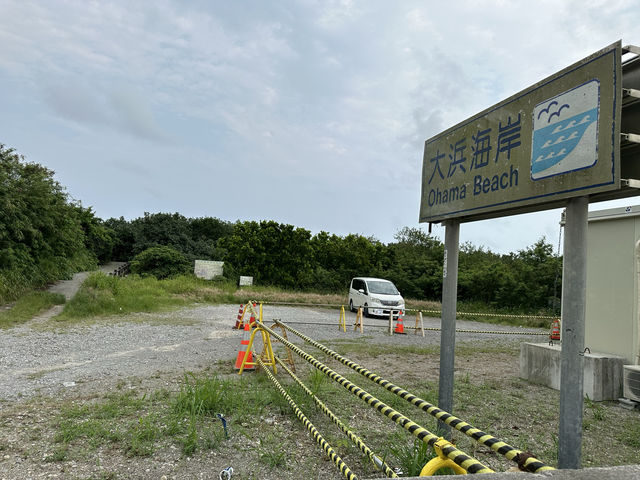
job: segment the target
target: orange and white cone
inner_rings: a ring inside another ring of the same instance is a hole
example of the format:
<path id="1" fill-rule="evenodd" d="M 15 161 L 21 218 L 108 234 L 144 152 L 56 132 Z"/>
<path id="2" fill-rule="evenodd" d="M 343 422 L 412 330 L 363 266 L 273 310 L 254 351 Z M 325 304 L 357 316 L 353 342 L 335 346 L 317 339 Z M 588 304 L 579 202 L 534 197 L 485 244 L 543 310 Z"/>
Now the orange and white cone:
<path id="1" fill-rule="evenodd" d="M 253 326 L 255 323 L 255 314 L 253 313 L 251 313 L 249 323 L 250 326 Z"/>
<path id="2" fill-rule="evenodd" d="M 560 320 L 556 319 L 552 323 L 549 337 L 551 341 L 556 340 L 558 341 L 561 340 L 560 325 Z"/>
<path id="3" fill-rule="evenodd" d="M 394 333 L 397 334 L 405 334 L 403 324 L 402 311 L 399 311 L 395 329 L 394 328 Z"/>
<path id="4" fill-rule="evenodd" d="M 232 328 L 236 329 L 240 329 L 243 328 L 243 320 L 242 322 L 244 305 L 240 303 L 240 305 L 235 326 Z"/>
<path id="5" fill-rule="evenodd" d="M 245 322 L 244 327 L 243 339 L 241 341 L 241 345 L 236 360 L 235 369 L 239 370 L 241 367 L 246 355 L 248 355 L 246 361 L 245 365 L 244 370 L 251 370 L 255 369 L 255 365 L 250 365 L 248 364 L 253 363 L 252 352 L 247 350 L 249 344 L 250 338 L 250 325 Z"/>

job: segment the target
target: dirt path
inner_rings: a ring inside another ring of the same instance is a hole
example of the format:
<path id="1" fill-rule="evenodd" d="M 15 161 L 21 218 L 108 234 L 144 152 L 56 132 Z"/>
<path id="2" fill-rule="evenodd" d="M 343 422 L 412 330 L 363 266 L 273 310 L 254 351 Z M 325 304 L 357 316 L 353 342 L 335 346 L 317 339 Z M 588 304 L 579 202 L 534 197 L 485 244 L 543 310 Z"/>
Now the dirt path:
<path id="1" fill-rule="evenodd" d="M 59 293 L 65 295 L 65 301 L 70 301 L 79 289 L 83 281 L 88 277 L 91 272 L 78 272 L 69 280 L 63 280 L 59 281 L 47 289 L 50 293 Z M 33 318 L 32 322 L 39 323 L 45 322 L 62 312 L 64 305 L 56 305 L 48 310 L 40 313 L 40 314 Z M 126 262 L 110 262 L 99 267 L 99 270 L 105 273 L 110 273 Z"/>
<path id="2" fill-rule="evenodd" d="M 69 301 L 77 292 L 81 284 L 88 276 L 91 272 L 80 272 L 75 274 L 71 280 L 62 280 L 49 287 L 47 291 L 54 293 L 59 293 L 65 295 L 66 301 Z M 110 262 L 99 267 L 99 270 L 105 273 L 111 273 L 126 262 Z"/>

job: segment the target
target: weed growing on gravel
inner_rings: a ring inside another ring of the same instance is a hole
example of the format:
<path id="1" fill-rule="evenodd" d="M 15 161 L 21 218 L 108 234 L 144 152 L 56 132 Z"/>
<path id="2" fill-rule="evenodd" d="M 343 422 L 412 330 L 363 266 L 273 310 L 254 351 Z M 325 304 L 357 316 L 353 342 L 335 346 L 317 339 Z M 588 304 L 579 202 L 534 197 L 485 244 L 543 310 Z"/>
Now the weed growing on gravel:
<path id="1" fill-rule="evenodd" d="M 265 439 L 260 439 L 260 444 L 258 448 L 259 456 L 260 460 L 272 469 L 279 467 L 284 467 L 286 464 L 286 451 L 281 448 L 281 442 L 271 434 L 268 434 Z"/>
<path id="2" fill-rule="evenodd" d="M 186 373 L 184 377 L 184 381 L 174 402 L 174 410 L 177 415 L 193 415 L 197 416 L 208 415 L 215 416 L 216 413 L 230 411 L 239 399 L 235 394 L 237 391 L 215 377 L 209 378 L 200 378 L 191 373 Z"/>
<path id="3" fill-rule="evenodd" d="M 128 455 L 141 457 L 150 456 L 154 451 L 154 447 L 155 441 L 159 438 L 161 433 L 157 415 L 139 416 L 137 423 L 133 423 L 128 430 L 127 435 L 127 439 L 125 450 Z"/>
<path id="4" fill-rule="evenodd" d="M 392 463 L 398 466 L 402 472 L 402 476 L 419 476 L 422 469 L 429 460 L 435 457 L 435 455 L 431 447 L 421 440 L 416 439 L 412 442 L 403 434 L 394 434 L 390 440 L 389 451 L 393 457 Z"/>
<path id="5" fill-rule="evenodd" d="M 8 328 L 25 322 L 31 319 L 38 314 L 49 309 L 55 305 L 60 305 L 65 303 L 65 297 L 61 294 L 42 291 L 33 291 L 19 298 L 15 304 L 10 310 L 0 311 L 0 328 Z"/>
<path id="6" fill-rule="evenodd" d="M 617 438 L 620 442 L 629 447 L 637 449 L 640 448 L 640 418 L 636 417 L 630 417 L 627 421 L 626 428 L 620 429 Z"/>
<path id="7" fill-rule="evenodd" d="M 65 446 L 59 447 L 54 449 L 50 455 L 45 456 L 44 461 L 47 462 L 62 462 L 66 460 L 68 455 L 68 448 Z"/>

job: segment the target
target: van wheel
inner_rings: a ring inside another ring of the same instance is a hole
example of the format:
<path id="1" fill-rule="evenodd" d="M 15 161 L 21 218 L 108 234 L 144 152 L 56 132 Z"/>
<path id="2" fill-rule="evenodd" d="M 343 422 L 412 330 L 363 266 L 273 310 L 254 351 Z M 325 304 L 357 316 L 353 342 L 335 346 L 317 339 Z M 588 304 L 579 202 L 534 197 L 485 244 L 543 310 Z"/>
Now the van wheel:
<path id="1" fill-rule="evenodd" d="M 349 308 L 351 312 L 355 312 L 356 310 L 354 309 L 353 302 L 351 299 L 349 302 Z"/>
<path id="2" fill-rule="evenodd" d="M 368 305 L 366 302 L 364 305 L 364 309 L 363 314 L 365 317 L 369 317 L 369 314 Z"/>

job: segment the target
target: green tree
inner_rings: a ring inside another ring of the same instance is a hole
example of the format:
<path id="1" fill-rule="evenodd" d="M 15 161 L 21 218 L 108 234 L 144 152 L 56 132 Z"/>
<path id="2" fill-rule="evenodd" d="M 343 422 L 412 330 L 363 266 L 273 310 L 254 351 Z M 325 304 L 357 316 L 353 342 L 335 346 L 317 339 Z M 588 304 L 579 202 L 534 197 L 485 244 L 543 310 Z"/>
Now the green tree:
<path id="1" fill-rule="evenodd" d="M 79 202 L 75 205 L 77 216 L 84 234 L 85 245 L 90 252 L 97 258 L 100 263 L 105 263 L 111 260 L 115 239 L 115 233 L 112 229 L 108 227 L 102 219 L 96 217 L 91 207 L 87 208 L 83 208 Z"/>
<path id="2" fill-rule="evenodd" d="M 293 288 L 299 288 L 302 279 L 308 276 L 310 267 L 311 253 L 309 241 L 311 236 L 309 231 L 273 221 L 264 221 L 258 222 L 238 222 L 234 225 L 233 234 L 221 238 L 218 245 L 226 251 L 225 261 L 231 264 L 236 274 L 253 276 L 257 283 Z"/>
<path id="3" fill-rule="evenodd" d="M 444 248 L 441 242 L 429 234 L 418 228 L 403 227 L 394 237 L 396 242 L 388 245 L 386 262 L 389 279 L 393 281 L 403 295 L 414 298 L 435 300 L 441 298 L 442 282 L 442 264 Z"/>
<path id="4" fill-rule="evenodd" d="M 84 231 L 75 204 L 71 203 L 63 187 L 53 178 L 54 172 L 36 163 L 29 163 L 12 149 L 0 144 L 0 229 L 0 302 L 12 298 L 31 287 L 37 287 L 69 275 L 78 270 L 93 267 L 97 258 L 86 248 Z"/>

